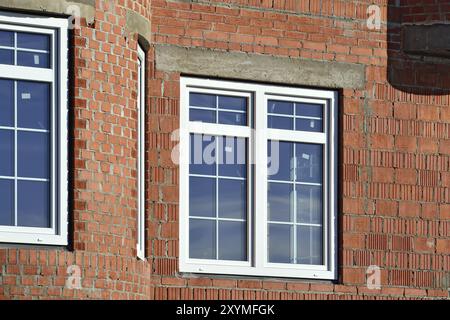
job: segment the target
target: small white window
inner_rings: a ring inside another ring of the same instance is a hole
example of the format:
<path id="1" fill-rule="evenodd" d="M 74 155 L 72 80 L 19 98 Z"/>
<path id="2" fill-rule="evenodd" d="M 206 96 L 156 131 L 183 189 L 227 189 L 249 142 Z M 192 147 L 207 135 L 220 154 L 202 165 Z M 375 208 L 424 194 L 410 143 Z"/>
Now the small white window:
<path id="1" fill-rule="evenodd" d="M 336 212 L 336 191 L 337 93 L 333 91 L 305 89 L 183 77 L 181 81 L 180 124 L 180 272 L 328 279 L 336 279 L 336 250 L 335 246 Z"/>
<path id="2" fill-rule="evenodd" d="M 67 245 L 67 80 L 67 62 L 68 58 L 67 37 L 68 19 L 36 17 L 0 12 L 0 195 L 0 242 L 36 244 Z"/>
<path id="3" fill-rule="evenodd" d="M 137 95 L 138 117 L 138 132 L 137 136 L 138 142 L 138 167 L 137 180 L 138 188 L 137 231 L 137 254 L 140 259 L 145 260 L 145 60 L 145 53 L 139 45 L 138 47 L 138 89 Z"/>

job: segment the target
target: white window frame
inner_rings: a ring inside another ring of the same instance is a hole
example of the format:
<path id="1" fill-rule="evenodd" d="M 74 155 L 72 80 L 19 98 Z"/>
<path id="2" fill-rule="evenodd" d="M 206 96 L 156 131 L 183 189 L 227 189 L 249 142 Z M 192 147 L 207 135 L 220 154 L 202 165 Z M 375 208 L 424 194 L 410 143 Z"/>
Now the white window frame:
<path id="1" fill-rule="evenodd" d="M 68 126 L 68 37 L 69 19 L 46 17 L 42 17 L 4 12 L 0 11 L 0 29 L 7 29 L 11 31 L 47 34 L 51 36 L 51 54 L 50 59 L 51 65 L 49 69 L 0 64 L 0 78 L 16 81 L 37 81 L 51 84 L 51 124 L 50 128 L 51 138 L 51 151 L 50 192 L 51 200 L 50 204 L 51 228 L 43 228 L 8 226 L 0 226 L 0 243 L 38 244 L 53 245 L 68 245 L 68 166 L 67 162 Z"/>
<path id="2" fill-rule="evenodd" d="M 332 280 L 337 279 L 336 261 L 337 257 L 336 239 L 337 221 L 337 180 L 338 106 L 337 102 L 338 95 L 337 91 L 299 88 L 187 77 L 180 77 L 180 122 L 179 163 L 180 173 L 179 264 L 180 272 L 193 273 L 300 278 Z M 214 260 L 193 259 L 189 258 L 189 139 L 191 133 L 248 138 L 249 167 L 254 164 L 253 176 L 248 172 L 249 186 L 253 185 L 255 190 L 249 194 L 254 204 L 253 211 L 249 206 L 248 219 L 248 260 L 243 262 Z M 323 249 L 324 266 L 268 263 L 267 240 L 267 141 L 272 139 L 296 143 L 301 142 L 324 144 L 324 219 L 323 226 L 324 234 Z M 189 95 L 190 91 L 230 95 L 230 94 L 253 97 L 249 105 L 249 119 L 253 118 L 253 126 L 240 126 L 193 122 L 189 122 Z M 323 133 L 271 129 L 267 129 L 267 101 L 274 98 L 286 101 L 311 102 L 324 104 Z"/>
<path id="3" fill-rule="evenodd" d="M 146 60 L 146 56 L 144 51 L 140 45 L 138 45 L 138 66 L 137 101 L 138 127 L 137 131 L 138 149 L 138 169 L 137 178 L 138 190 L 137 227 L 137 255 L 139 259 L 144 260 L 146 259 L 145 250 L 145 127 L 145 99 L 146 83 L 145 78 Z"/>

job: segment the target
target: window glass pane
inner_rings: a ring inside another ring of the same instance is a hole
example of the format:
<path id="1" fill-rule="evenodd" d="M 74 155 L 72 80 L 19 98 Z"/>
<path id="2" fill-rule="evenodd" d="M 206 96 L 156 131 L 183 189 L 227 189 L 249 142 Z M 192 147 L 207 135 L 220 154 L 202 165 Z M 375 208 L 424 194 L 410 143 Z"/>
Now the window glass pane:
<path id="1" fill-rule="evenodd" d="M 24 128 L 49 129 L 50 117 L 50 85 L 45 83 L 19 81 L 18 84 L 18 126 Z"/>
<path id="2" fill-rule="evenodd" d="M 294 170 L 295 166 L 294 151 L 293 143 L 288 142 L 268 141 L 268 155 L 271 160 L 268 180 L 290 181 L 294 181 L 295 172 Z"/>
<path id="3" fill-rule="evenodd" d="M 18 48 L 38 50 L 42 50 L 49 51 L 50 49 L 50 35 L 31 33 L 26 33 L 18 32 L 17 35 L 17 46 Z"/>
<path id="4" fill-rule="evenodd" d="M 14 176 L 14 131 L 6 130 L 0 130 L 0 176 Z M 1 202 L 0 205 L 1 207 Z"/>
<path id="5" fill-rule="evenodd" d="M 239 222 L 219 221 L 219 260 L 247 261 L 247 239 L 246 222 Z"/>
<path id="6" fill-rule="evenodd" d="M 190 93 L 190 121 L 200 121 L 210 123 L 215 123 L 233 125 L 247 125 L 247 98 L 242 97 L 220 96 L 211 94 L 195 93 Z M 246 111 L 244 112 L 237 112 L 223 111 L 224 109 L 240 111 Z M 196 109 L 195 107 L 210 108 L 211 110 Z M 218 108 L 222 110 L 217 113 Z M 217 105 L 218 102 L 219 108 Z"/>
<path id="7" fill-rule="evenodd" d="M 50 177 L 50 143 L 49 134 L 45 133 L 27 132 L 18 131 L 18 176 L 23 177 L 49 179 Z"/>
<path id="8" fill-rule="evenodd" d="M 268 239 L 268 256 L 269 262 L 274 263 L 291 263 L 291 240 L 293 231 L 293 227 L 289 225 L 273 224 L 269 224 Z"/>
<path id="9" fill-rule="evenodd" d="M 10 226 L 14 225 L 14 180 L 8 180 L 0 179 L 0 225 L 6 226 Z"/>
<path id="10" fill-rule="evenodd" d="M 0 64 L 14 65 L 14 50 L 0 49 Z"/>
<path id="11" fill-rule="evenodd" d="M 190 177 L 189 188 L 189 212 L 190 216 L 197 216 L 216 217 L 216 178 Z"/>
<path id="12" fill-rule="evenodd" d="M 50 227 L 50 192 L 49 188 L 50 184 L 46 182 L 24 181 L 18 181 L 18 226 L 35 227 L 41 227 L 46 228 Z"/>
<path id="13" fill-rule="evenodd" d="M 191 108 L 189 112 L 189 120 L 192 121 L 196 121 L 208 123 L 216 123 L 216 111 L 212 111 L 199 109 L 195 109 Z"/>
<path id="14" fill-rule="evenodd" d="M 247 142 L 245 138 L 223 137 L 217 137 L 218 141 L 219 159 L 219 176 L 236 177 L 240 177 L 245 178 L 247 175 L 247 171 L 246 160 L 247 156 L 246 151 L 246 144 Z"/>
<path id="15" fill-rule="evenodd" d="M 285 102 L 281 101 L 269 100 L 268 103 L 268 113 L 279 114 L 289 115 L 293 115 L 293 110 L 294 112 L 293 105 L 295 105 L 291 102 Z"/>
<path id="16" fill-rule="evenodd" d="M 293 118 L 288 117 L 268 116 L 268 128 L 279 129 L 289 130 L 293 130 Z"/>
<path id="17" fill-rule="evenodd" d="M 314 117 L 323 118 L 323 105 L 319 104 L 301 103 L 296 103 L 296 115 L 299 116 L 310 117 Z"/>
<path id="18" fill-rule="evenodd" d="M 296 121 L 296 130 L 299 131 L 318 132 L 323 132 L 323 124 L 322 120 L 318 120 L 308 119 L 297 118 Z"/>
<path id="19" fill-rule="evenodd" d="M 239 180 L 223 179 L 219 179 L 219 205 L 218 209 L 220 218 L 246 219 L 247 205 L 247 190 L 246 181 Z"/>
<path id="20" fill-rule="evenodd" d="M 190 93 L 190 97 L 189 104 L 190 106 L 199 107 L 213 108 L 216 109 L 216 95 L 207 94 L 199 93 Z"/>
<path id="21" fill-rule="evenodd" d="M 45 68 L 49 68 L 50 66 L 50 58 L 49 54 L 45 53 L 26 52 L 24 51 L 17 51 L 17 65 L 24 66 L 32 67 Z"/>
<path id="22" fill-rule="evenodd" d="M 323 210 L 323 203 L 322 186 L 297 185 L 297 222 L 300 223 L 318 224 L 322 224 Z"/>
<path id="23" fill-rule="evenodd" d="M 293 218 L 294 204 L 295 199 L 294 197 L 293 184 L 287 183 L 268 183 L 268 217 L 269 221 L 274 221 L 293 222 Z"/>
<path id="24" fill-rule="evenodd" d="M 219 121 L 217 121 L 221 124 L 236 125 L 246 125 L 247 123 L 247 117 L 246 113 L 242 113 L 226 112 L 220 111 L 219 114 Z"/>
<path id="25" fill-rule="evenodd" d="M 216 138 L 211 136 L 198 134 L 190 134 L 190 174 L 212 175 L 216 176 Z"/>
<path id="26" fill-rule="evenodd" d="M 14 33 L 9 31 L 1 30 L 0 31 L 0 46 L 13 47 L 14 47 Z"/>
<path id="27" fill-rule="evenodd" d="M 0 126 L 7 126 L 11 127 L 14 126 L 14 81 L 8 80 L 0 79 Z"/>
<path id="28" fill-rule="evenodd" d="M 190 219 L 189 226 L 189 254 L 190 258 L 199 259 L 216 259 L 216 221 L 197 219 Z"/>
<path id="29" fill-rule="evenodd" d="M 322 227 L 312 226 L 297 226 L 297 264 L 322 265 L 324 260 L 322 259 L 323 253 L 323 244 Z"/>
<path id="30" fill-rule="evenodd" d="M 323 164 L 322 145 L 312 144 L 300 144 L 300 143 L 296 145 L 297 167 L 297 182 L 322 183 L 323 168 Z"/>
<path id="31" fill-rule="evenodd" d="M 220 96 L 218 97 L 219 103 L 219 109 L 225 109 L 243 111 L 247 111 L 247 98 L 243 97 L 224 96 Z"/>

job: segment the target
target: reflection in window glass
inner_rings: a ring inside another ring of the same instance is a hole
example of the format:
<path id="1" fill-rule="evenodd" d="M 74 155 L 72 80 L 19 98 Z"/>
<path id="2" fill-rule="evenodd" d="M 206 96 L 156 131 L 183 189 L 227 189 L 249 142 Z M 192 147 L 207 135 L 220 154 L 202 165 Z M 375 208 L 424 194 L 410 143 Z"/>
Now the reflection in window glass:
<path id="1" fill-rule="evenodd" d="M 302 225 L 297 228 L 297 263 L 301 264 L 316 265 L 321 265 L 323 262 L 323 235 L 321 226 L 306 226 Z"/>
<path id="2" fill-rule="evenodd" d="M 191 217 L 192 216 L 216 217 L 216 180 L 212 178 L 204 177 L 190 177 L 189 189 L 190 197 L 190 208 L 189 208 Z"/>
<path id="3" fill-rule="evenodd" d="M 274 183 L 272 182 L 268 184 L 268 217 L 269 221 L 276 221 L 293 222 L 293 217 L 294 203 L 295 199 L 293 197 L 294 193 L 294 189 L 293 184 L 287 183 Z"/>
<path id="4" fill-rule="evenodd" d="M 0 79 L 0 126 L 14 127 L 14 81 L 2 79 Z"/>
<path id="5" fill-rule="evenodd" d="M 215 109 L 216 107 L 216 96 L 214 95 L 208 94 L 194 93 L 190 93 L 190 97 L 189 102 L 190 107 L 198 107 L 211 108 Z"/>
<path id="6" fill-rule="evenodd" d="M 219 221 L 219 260 L 226 260 L 243 261 L 247 260 L 247 247 L 246 249 L 247 241 L 246 234 L 247 234 L 245 222 L 223 221 Z"/>
<path id="7" fill-rule="evenodd" d="M 0 176 L 14 176 L 14 130 L 0 130 Z"/>
<path id="8" fill-rule="evenodd" d="M 216 222 L 212 220 L 194 219 L 189 219 L 189 254 L 191 258 L 198 259 L 216 259 Z"/>
<path id="9" fill-rule="evenodd" d="M 323 132 L 323 110 L 324 106 L 320 104 L 303 103 L 268 100 L 268 128 L 287 130 L 291 130 L 313 132 Z"/>
<path id="10" fill-rule="evenodd" d="M 247 161 L 246 160 L 247 155 L 246 152 L 246 139 L 241 138 L 229 137 L 222 137 L 216 141 L 219 143 L 217 145 L 219 152 L 220 165 L 218 167 L 220 176 L 246 178 L 247 169 L 246 166 Z"/>
<path id="11" fill-rule="evenodd" d="M 50 49 L 50 36 L 44 34 L 30 33 L 18 32 L 17 35 L 17 47 L 23 49 L 29 49 L 36 50 L 49 51 Z"/>
<path id="12" fill-rule="evenodd" d="M 14 64 L 14 51 L 12 50 L 4 49 L 0 49 L 0 64 L 5 64 L 10 65 Z"/>
<path id="13" fill-rule="evenodd" d="M 214 123 L 232 125 L 240 125 L 244 126 L 247 125 L 247 108 L 248 102 L 246 97 L 239 97 L 207 94 L 203 93 L 189 93 L 189 117 L 190 121 L 194 121 L 210 123 Z"/>
<path id="14" fill-rule="evenodd" d="M 4 30 L 0 30 L 0 46 L 5 47 L 14 47 L 14 32 L 12 32 Z"/>
<path id="15" fill-rule="evenodd" d="M 220 218 L 228 218 L 246 220 L 247 196 L 247 188 L 245 180 L 223 179 L 219 179 L 218 185 L 219 185 L 218 195 L 219 197 L 219 204 L 218 213 Z"/>
<path id="16" fill-rule="evenodd" d="M 3 226 L 14 226 L 14 180 L 0 179 L 0 225 Z"/>
<path id="17" fill-rule="evenodd" d="M 211 136 L 198 134 L 190 134 L 190 164 L 189 166 L 191 174 L 208 175 L 216 175 L 216 138 Z"/>
<path id="18" fill-rule="evenodd" d="M 26 181 L 18 181 L 18 208 L 17 212 L 18 218 L 17 226 L 30 227 L 36 227 L 47 228 L 51 227 L 50 220 L 50 185 L 48 182 Z"/>
<path id="19" fill-rule="evenodd" d="M 297 220 L 299 223 L 322 224 L 323 216 L 322 211 L 323 213 L 323 199 L 322 188 L 321 186 L 307 185 L 299 185 L 296 192 L 297 194 Z"/>
<path id="20" fill-rule="evenodd" d="M 45 83 L 21 81 L 17 82 L 17 104 L 18 108 L 17 112 L 18 116 L 18 126 L 22 128 L 44 129 L 48 130 L 50 122 L 50 85 Z"/>
<path id="21" fill-rule="evenodd" d="M 49 54 L 45 53 L 41 53 L 22 51 L 19 50 L 17 53 L 17 64 L 21 66 L 34 67 L 45 68 L 49 68 L 50 66 L 50 58 Z"/>
<path id="22" fill-rule="evenodd" d="M 49 136 L 47 133 L 27 132 L 18 131 L 18 153 L 17 158 L 18 168 L 18 176 L 21 177 L 34 178 L 49 179 L 50 177 L 49 170 L 50 172 L 50 145 Z"/>
<path id="23" fill-rule="evenodd" d="M 268 242 L 269 262 L 274 263 L 293 263 L 291 258 L 292 254 L 292 240 L 291 242 L 293 229 L 292 225 L 276 224 L 269 224 L 268 233 Z"/>
<path id="24" fill-rule="evenodd" d="M 247 99 L 242 97 L 224 96 L 218 96 L 218 105 L 219 109 L 224 109 L 242 111 L 247 111 Z"/>

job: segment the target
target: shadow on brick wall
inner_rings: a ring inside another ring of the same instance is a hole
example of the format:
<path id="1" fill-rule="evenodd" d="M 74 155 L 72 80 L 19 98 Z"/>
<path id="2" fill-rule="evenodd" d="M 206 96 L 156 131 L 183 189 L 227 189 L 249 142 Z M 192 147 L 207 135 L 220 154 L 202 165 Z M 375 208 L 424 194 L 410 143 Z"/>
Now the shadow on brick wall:
<path id="1" fill-rule="evenodd" d="M 409 93 L 427 95 L 445 95 L 450 94 L 450 2 L 439 0 L 389 0 L 388 13 L 388 66 L 387 70 L 389 83 L 397 89 Z"/>

